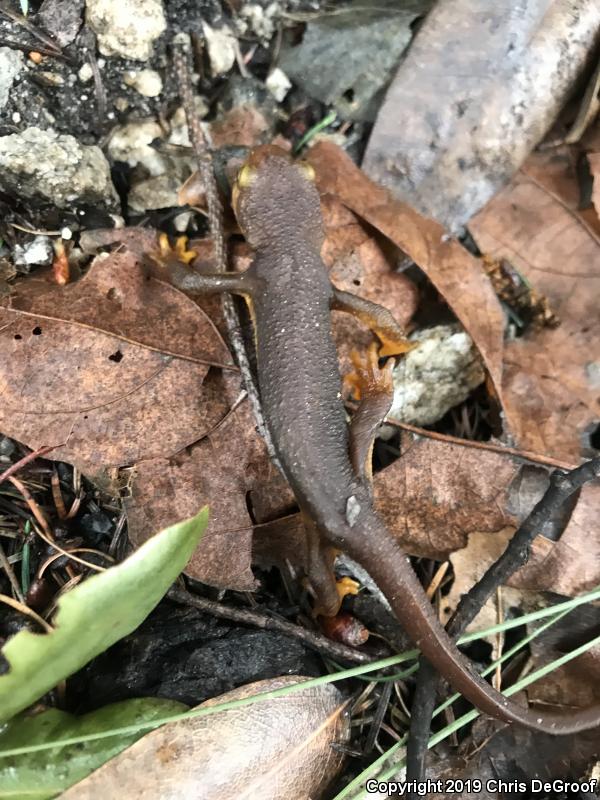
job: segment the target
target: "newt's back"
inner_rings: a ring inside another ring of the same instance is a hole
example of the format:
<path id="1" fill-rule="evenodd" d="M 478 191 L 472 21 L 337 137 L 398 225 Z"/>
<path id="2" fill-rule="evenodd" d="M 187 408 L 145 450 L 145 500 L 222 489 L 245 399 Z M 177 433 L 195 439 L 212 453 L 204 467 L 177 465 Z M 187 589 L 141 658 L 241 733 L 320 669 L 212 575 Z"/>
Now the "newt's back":
<path id="1" fill-rule="evenodd" d="M 242 171 L 235 200 L 236 215 L 246 237 L 256 251 L 252 271 L 258 283 L 251 302 L 256 323 L 261 405 L 283 468 L 300 502 L 304 501 L 316 518 L 322 514 L 325 501 L 332 512 L 343 513 L 354 482 L 348 455 L 348 436 L 343 406 L 337 356 L 331 333 L 330 310 L 332 288 L 320 255 L 323 238 L 322 220 L 318 193 L 304 165 L 295 163 L 282 151 L 269 147 L 256 150 L 246 172 Z"/>

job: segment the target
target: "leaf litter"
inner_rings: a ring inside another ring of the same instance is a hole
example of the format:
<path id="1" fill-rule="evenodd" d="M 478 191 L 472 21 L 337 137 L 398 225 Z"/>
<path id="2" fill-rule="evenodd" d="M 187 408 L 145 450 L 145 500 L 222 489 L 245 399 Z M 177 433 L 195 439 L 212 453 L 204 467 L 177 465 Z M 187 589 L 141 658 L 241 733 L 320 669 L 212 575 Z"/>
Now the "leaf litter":
<path id="1" fill-rule="evenodd" d="M 454 238 L 367 179 L 335 144 L 320 142 L 308 154 L 317 169 L 327 236 L 323 255 L 336 285 L 386 305 L 408 330 L 419 326 L 422 281 L 397 268 L 411 262 L 423 273 L 471 337 L 488 373 L 487 394 L 503 414 L 493 433 L 531 454 L 526 458 L 502 450 L 502 443 L 493 440 L 487 450 L 402 431 L 398 458 L 375 476 L 376 503 L 390 528 L 410 553 L 435 558 L 454 557 L 456 587 L 468 586 L 465 563 L 490 558 L 539 496 L 527 485 L 528 465 L 551 460 L 575 463 L 595 441 L 594 393 L 581 384 L 582 365 L 593 384 L 595 362 L 581 361 L 598 334 L 594 327 L 584 331 L 586 315 L 594 318 L 587 281 L 597 277 L 591 265 L 599 262 L 589 243 L 597 235 L 598 147 L 586 153 L 594 187 L 584 208 L 575 189 L 573 161 L 558 150 L 535 153 L 505 191 L 472 222 L 471 232 L 485 256 L 509 260 L 548 301 L 561 326 L 530 328 L 519 339 L 506 339 L 506 315 L 479 257 L 472 255 Z M 126 499 L 130 539 L 139 546 L 154 531 L 197 510 L 199 501 L 210 501 L 212 513 L 203 548 L 195 553 L 187 573 L 217 588 L 256 589 L 251 563 L 307 566 L 300 525 L 289 489 L 270 463 L 243 398 L 238 375 L 222 338 L 224 327 L 215 299 L 192 301 L 167 286 L 145 279 L 143 260 L 158 245 L 153 230 L 85 231 L 89 252 L 111 245 L 119 248 L 97 258 L 83 280 L 61 289 L 34 278 L 22 283 L 0 308 L 0 335 L 18 356 L 0 366 L 3 399 L 9 402 L 0 412 L 2 429 L 31 446 L 65 442 L 51 454 L 95 476 L 119 466 L 131 496 Z M 529 564 L 513 579 L 516 586 L 574 594 L 598 582 L 597 547 L 590 556 L 589 537 L 597 537 L 597 491 L 587 485 L 569 512 L 565 532 L 558 542 L 538 536 Z M 271 121 L 250 108 L 233 110 L 212 134 L 219 144 L 269 140 Z M 351 348 L 368 346 L 370 335 L 345 316 L 335 314 L 334 328 L 343 370 L 349 370 Z M 210 240 L 195 241 L 197 268 L 211 270 Z M 248 254 L 235 245 L 237 269 L 248 263 Z M 280 533 L 279 543 L 262 535 L 271 523 Z M 547 471 L 540 465 L 535 475 L 543 482 Z"/>

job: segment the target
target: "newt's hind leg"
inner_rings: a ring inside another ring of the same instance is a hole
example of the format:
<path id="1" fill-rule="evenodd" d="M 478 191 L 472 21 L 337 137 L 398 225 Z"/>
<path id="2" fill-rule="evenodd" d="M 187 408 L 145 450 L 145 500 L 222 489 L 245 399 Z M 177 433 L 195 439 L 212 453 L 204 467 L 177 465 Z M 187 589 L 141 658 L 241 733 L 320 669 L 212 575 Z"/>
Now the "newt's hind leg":
<path id="1" fill-rule="evenodd" d="M 393 397 L 393 381 L 392 376 L 393 360 L 388 361 L 381 369 L 378 363 L 377 347 L 374 342 L 367 352 L 366 359 L 354 351 L 351 355 L 355 370 L 348 378 L 360 400 L 359 408 L 354 412 L 350 425 L 350 456 L 355 474 L 370 490 L 372 482 L 372 453 L 376 433 L 390 409 Z"/>
<path id="2" fill-rule="evenodd" d="M 347 577 L 336 579 L 334 568 L 335 560 L 340 551 L 326 543 L 318 528 L 310 516 L 302 512 L 302 519 L 306 535 L 307 549 L 307 571 L 309 580 L 315 596 L 315 601 L 313 609 L 314 616 L 333 617 L 338 614 L 343 598 L 349 594 L 357 594 L 359 586 L 352 578 Z"/>
<path id="3" fill-rule="evenodd" d="M 379 357 L 401 355 L 412 349 L 415 345 L 407 340 L 405 333 L 400 325 L 396 321 L 391 313 L 384 307 L 348 292 L 342 291 L 332 286 L 333 290 L 331 305 L 332 310 L 342 311 L 354 315 L 357 319 L 370 328 L 380 341 Z"/>

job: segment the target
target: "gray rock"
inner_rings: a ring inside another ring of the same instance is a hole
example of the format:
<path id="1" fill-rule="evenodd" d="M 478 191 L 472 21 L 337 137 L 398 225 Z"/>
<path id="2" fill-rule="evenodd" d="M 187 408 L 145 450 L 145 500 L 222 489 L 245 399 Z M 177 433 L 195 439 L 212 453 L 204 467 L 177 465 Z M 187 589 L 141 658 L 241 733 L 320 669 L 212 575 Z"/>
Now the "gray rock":
<path id="1" fill-rule="evenodd" d="M 7 47 L 0 47 L 0 109 L 4 107 L 8 101 L 10 90 L 15 78 L 17 77 L 23 67 L 24 59 L 23 55 L 20 51 L 11 49 Z"/>
<path id="2" fill-rule="evenodd" d="M 38 199 L 62 208 L 78 203 L 99 204 L 108 209 L 118 206 L 118 199 L 110 177 L 109 164 L 98 146 L 83 146 L 74 137 L 31 127 L 18 134 L 0 137 L 0 188 L 21 198 Z"/>
<path id="3" fill-rule="evenodd" d="M 473 389 L 483 383 L 485 374 L 481 361 L 470 337 L 457 326 L 439 326 L 416 333 L 411 339 L 420 343 L 401 360 L 394 370 L 394 397 L 389 416 L 403 422 L 422 426 L 434 424 L 450 409 L 465 400 Z"/>
<path id="4" fill-rule="evenodd" d="M 178 206 L 178 193 L 181 183 L 173 173 L 166 173 L 137 182 L 131 189 L 128 196 L 128 204 L 131 209 L 141 212 L 149 210 Z"/>
<path id="5" fill-rule="evenodd" d="M 308 23 L 301 44 L 294 47 L 286 46 L 282 51 L 278 66 L 309 95 L 328 105 L 334 105 L 343 117 L 360 120 L 373 120 L 380 100 L 379 96 L 390 79 L 402 53 L 412 37 L 411 24 L 416 17 L 430 6 L 428 0 L 406 2 L 399 8 L 398 2 L 382 2 L 378 0 L 355 0 L 340 13 Z"/>
<path id="6" fill-rule="evenodd" d="M 38 19 L 42 22 L 45 29 L 54 36 L 60 46 L 65 47 L 75 40 L 83 21 L 83 14 L 84 0 L 44 0 L 38 14 Z"/>
<path id="7" fill-rule="evenodd" d="M 166 30 L 166 21 L 161 0 L 87 0 L 86 9 L 86 21 L 97 35 L 99 50 L 104 56 L 119 56 L 124 58 L 145 61 L 152 57 L 154 41 Z"/>

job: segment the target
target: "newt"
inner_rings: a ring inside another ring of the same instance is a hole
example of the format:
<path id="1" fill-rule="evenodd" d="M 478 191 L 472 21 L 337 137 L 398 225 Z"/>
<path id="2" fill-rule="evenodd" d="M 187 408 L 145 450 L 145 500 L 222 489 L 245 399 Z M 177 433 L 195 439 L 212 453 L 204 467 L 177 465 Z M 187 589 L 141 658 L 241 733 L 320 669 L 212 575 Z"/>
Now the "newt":
<path id="1" fill-rule="evenodd" d="M 450 684 L 481 711 L 504 721 L 555 734 L 568 734 L 600 726 L 600 705 L 565 714 L 522 707 L 499 693 L 480 677 L 443 628 L 406 555 L 375 512 L 368 478 L 370 449 L 360 435 L 352 453 L 342 397 L 337 355 L 332 337 L 330 315 L 333 309 L 352 313 L 370 326 L 381 342 L 380 355 L 393 354 L 403 339 L 402 331 L 386 309 L 332 286 L 320 255 L 324 234 L 319 196 L 310 165 L 293 161 L 286 152 L 270 145 L 254 150 L 238 174 L 233 193 L 233 206 L 240 229 L 255 253 L 253 263 L 244 273 L 201 274 L 179 263 L 160 266 L 152 273 L 191 293 L 229 292 L 243 296 L 249 307 L 255 331 L 258 380 L 262 411 L 280 463 L 312 536 L 318 537 L 319 543 L 312 542 L 313 561 L 309 576 L 333 612 L 336 601 L 325 579 L 327 546 L 341 550 L 366 569 L 387 598 L 400 623 L 423 654 Z"/>

